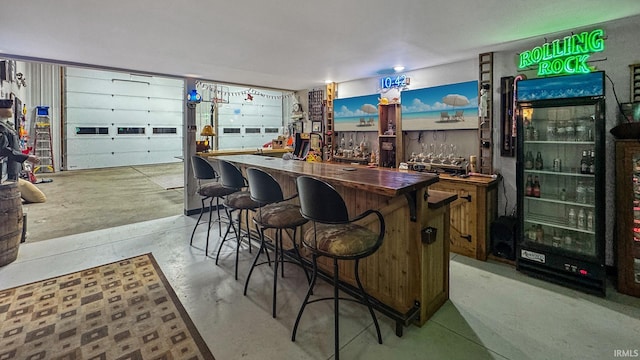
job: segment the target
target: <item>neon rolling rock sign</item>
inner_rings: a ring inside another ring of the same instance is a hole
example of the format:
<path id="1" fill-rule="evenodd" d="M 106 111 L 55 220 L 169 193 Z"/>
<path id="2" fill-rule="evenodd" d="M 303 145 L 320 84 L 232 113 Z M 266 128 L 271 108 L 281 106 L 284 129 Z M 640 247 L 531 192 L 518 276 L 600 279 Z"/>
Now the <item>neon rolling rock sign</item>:
<path id="1" fill-rule="evenodd" d="M 590 32 L 583 32 L 545 43 L 541 46 L 537 46 L 530 50 L 526 50 L 519 55 L 519 69 L 524 69 L 534 65 L 538 65 L 538 76 L 589 73 L 594 69 L 587 64 L 587 62 L 591 54 L 604 51 L 604 31 L 601 29 L 597 29 Z"/>

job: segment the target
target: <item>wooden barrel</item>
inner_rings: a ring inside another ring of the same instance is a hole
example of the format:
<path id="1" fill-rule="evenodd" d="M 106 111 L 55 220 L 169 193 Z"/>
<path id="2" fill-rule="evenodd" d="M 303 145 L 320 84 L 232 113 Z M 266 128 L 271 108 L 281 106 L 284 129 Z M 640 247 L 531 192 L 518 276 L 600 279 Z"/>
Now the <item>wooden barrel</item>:
<path id="1" fill-rule="evenodd" d="M 0 266 L 6 265 L 16 260 L 18 253 L 19 244 L 22 236 L 23 218 L 21 196 L 16 182 L 7 182 L 0 185 Z"/>

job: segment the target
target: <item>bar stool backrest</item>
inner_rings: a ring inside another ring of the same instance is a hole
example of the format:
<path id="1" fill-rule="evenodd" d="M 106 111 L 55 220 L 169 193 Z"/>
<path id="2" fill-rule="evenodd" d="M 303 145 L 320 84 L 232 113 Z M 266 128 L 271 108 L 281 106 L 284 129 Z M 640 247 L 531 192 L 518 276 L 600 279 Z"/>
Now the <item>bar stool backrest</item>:
<path id="1" fill-rule="evenodd" d="M 284 200 L 284 196 L 281 188 L 278 182 L 268 173 L 257 168 L 248 168 L 246 172 L 248 180 L 251 199 L 261 204 L 269 204 L 279 202 Z"/>
<path id="2" fill-rule="evenodd" d="M 199 180 L 212 179 L 217 179 L 219 176 L 210 163 L 206 160 L 197 155 L 191 156 L 191 161 L 194 177 Z"/>
<path id="3" fill-rule="evenodd" d="M 349 217 L 347 209 L 343 199 L 333 186 L 321 180 L 308 176 L 299 176 L 296 180 L 297 189 L 300 200 L 301 212 L 304 217 L 310 220 L 325 223 L 345 223 L 349 222 Z"/>
<path id="4" fill-rule="evenodd" d="M 239 190 L 247 186 L 246 180 L 243 176 L 241 171 L 232 163 L 224 160 L 218 160 L 219 166 L 220 174 L 222 181 L 223 186 L 229 188 Z"/>

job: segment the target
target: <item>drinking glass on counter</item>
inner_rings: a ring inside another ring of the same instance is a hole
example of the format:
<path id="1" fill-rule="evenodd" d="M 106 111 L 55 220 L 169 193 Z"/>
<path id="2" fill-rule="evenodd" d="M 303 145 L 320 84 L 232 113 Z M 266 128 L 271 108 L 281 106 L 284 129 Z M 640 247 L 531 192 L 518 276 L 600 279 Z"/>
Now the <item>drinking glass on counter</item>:
<path id="1" fill-rule="evenodd" d="M 457 147 L 455 144 L 450 144 L 450 152 L 448 156 L 450 160 L 452 160 L 456 157 Z"/>

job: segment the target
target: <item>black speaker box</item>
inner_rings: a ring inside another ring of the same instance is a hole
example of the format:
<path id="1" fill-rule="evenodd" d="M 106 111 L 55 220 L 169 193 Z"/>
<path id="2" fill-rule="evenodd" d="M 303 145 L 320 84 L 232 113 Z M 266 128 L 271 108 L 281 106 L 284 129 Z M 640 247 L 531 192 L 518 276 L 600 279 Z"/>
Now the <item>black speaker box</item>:
<path id="1" fill-rule="evenodd" d="M 490 230 L 491 253 L 495 256 L 505 258 L 511 260 L 515 260 L 515 241 L 517 225 L 518 222 L 515 216 L 501 216 L 491 223 Z"/>

